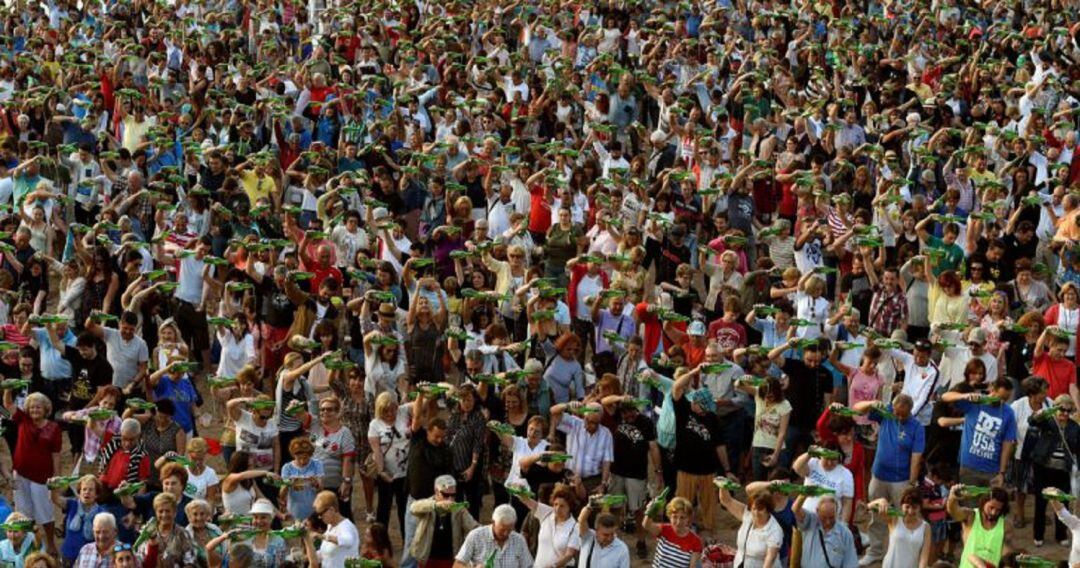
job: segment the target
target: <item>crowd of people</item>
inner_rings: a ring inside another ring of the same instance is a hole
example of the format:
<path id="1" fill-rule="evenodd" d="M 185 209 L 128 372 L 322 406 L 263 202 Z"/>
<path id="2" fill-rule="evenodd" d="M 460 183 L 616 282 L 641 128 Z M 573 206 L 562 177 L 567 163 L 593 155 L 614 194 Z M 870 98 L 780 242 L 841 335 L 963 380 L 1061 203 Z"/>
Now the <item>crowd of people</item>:
<path id="1" fill-rule="evenodd" d="M 1080 313 L 1080 4 L 1075 0 L 789 1 L 396 1 L 51 0 L 0 5 L 0 414 L 11 467 L 0 470 L 0 566 L 19 568 L 197 567 L 616 568 L 937 567 L 1080 566 L 1078 380 Z"/>

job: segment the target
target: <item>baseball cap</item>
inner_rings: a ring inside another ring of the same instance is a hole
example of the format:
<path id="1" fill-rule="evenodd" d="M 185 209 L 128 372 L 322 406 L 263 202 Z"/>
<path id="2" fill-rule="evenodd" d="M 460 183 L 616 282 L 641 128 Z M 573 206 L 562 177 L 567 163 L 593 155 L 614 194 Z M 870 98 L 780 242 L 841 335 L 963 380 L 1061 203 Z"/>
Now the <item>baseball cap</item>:
<path id="1" fill-rule="evenodd" d="M 987 335 L 985 330 L 981 328 L 973 328 L 968 332 L 967 342 L 981 345 L 985 345 L 987 339 Z"/>
<path id="2" fill-rule="evenodd" d="M 687 333 L 692 336 L 704 336 L 706 333 L 706 328 L 704 323 L 696 320 L 689 325 Z"/>

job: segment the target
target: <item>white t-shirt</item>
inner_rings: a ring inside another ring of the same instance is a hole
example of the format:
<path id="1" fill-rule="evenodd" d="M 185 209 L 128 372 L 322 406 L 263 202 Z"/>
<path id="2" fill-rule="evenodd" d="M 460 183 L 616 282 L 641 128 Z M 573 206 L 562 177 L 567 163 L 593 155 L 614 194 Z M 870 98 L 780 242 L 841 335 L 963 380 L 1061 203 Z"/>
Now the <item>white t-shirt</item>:
<path id="1" fill-rule="evenodd" d="M 175 292 L 176 298 L 194 305 L 198 305 L 201 301 L 202 297 L 203 275 L 204 262 L 195 258 L 193 255 L 185 258 L 180 259 L 180 267 L 178 275 L 178 286 Z"/>
<path id="2" fill-rule="evenodd" d="M 344 518 L 336 525 L 328 529 L 326 534 L 336 536 L 337 544 L 332 543 L 324 538 L 317 552 L 321 568 L 344 568 L 346 559 L 359 556 L 359 546 L 360 538 L 357 528 L 350 520 Z"/>
<path id="3" fill-rule="evenodd" d="M 263 428 L 255 424 L 252 413 L 242 409 L 240 418 L 236 422 L 236 450 L 247 452 L 251 455 L 250 464 L 250 469 L 269 470 L 273 465 L 273 453 L 272 442 L 278 435 L 278 429 L 276 418 L 271 418 Z"/>
<path id="4" fill-rule="evenodd" d="M 403 405 L 398 408 L 397 416 L 393 427 L 377 418 L 370 421 L 367 438 L 379 438 L 380 447 L 384 456 L 384 467 L 387 473 L 394 479 L 403 478 L 407 472 L 407 462 L 409 446 L 409 440 L 406 436 L 410 429 L 410 405 Z M 366 439 L 363 443 L 369 443 Z"/>
<path id="5" fill-rule="evenodd" d="M 130 384 L 138 372 L 138 364 L 148 362 L 149 354 L 147 344 L 141 337 L 135 336 L 129 341 L 124 341 L 119 331 L 113 328 L 103 327 L 107 359 L 113 369 L 113 386 L 123 388 Z"/>
<path id="6" fill-rule="evenodd" d="M 811 458 L 808 463 L 809 474 L 805 477 L 805 485 L 812 486 L 826 487 L 835 491 L 839 507 L 836 518 L 843 518 L 842 499 L 854 499 L 854 484 L 852 472 L 842 465 L 838 465 L 830 471 L 826 471 L 818 458 Z M 809 497 L 804 501 L 803 510 L 807 512 L 815 512 L 820 497 Z"/>
<path id="7" fill-rule="evenodd" d="M 518 482 L 521 478 L 519 462 L 522 458 L 532 456 L 546 451 L 548 444 L 547 439 L 541 439 L 535 448 L 530 448 L 527 438 L 516 436 L 513 439 L 512 449 L 513 453 L 511 468 L 507 478 L 507 482 Z"/>
<path id="8" fill-rule="evenodd" d="M 598 296 L 603 289 L 603 283 L 600 275 L 592 276 L 586 274 L 580 280 L 576 288 L 577 315 L 578 319 L 589 320 L 591 311 L 584 301 L 586 298 Z"/>
<path id="9" fill-rule="evenodd" d="M 246 364 L 254 361 L 256 355 L 254 345 L 254 340 L 251 334 L 246 334 L 238 341 L 230 330 L 225 330 L 217 335 L 221 345 L 221 355 L 217 373 L 221 377 L 235 377 Z"/>
<path id="10" fill-rule="evenodd" d="M 185 488 L 185 494 L 194 499 L 206 499 L 208 488 L 219 484 L 219 479 L 215 470 L 207 466 L 200 475 L 195 475 L 190 468 L 186 468 L 188 475 L 188 488 L 194 488 L 193 492 Z"/>
<path id="11" fill-rule="evenodd" d="M 747 507 L 743 513 L 742 523 L 737 534 L 737 540 L 738 550 L 735 558 L 734 565 L 746 568 L 780 568 L 779 554 L 771 566 L 765 567 L 764 560 L 769 548 L 781 548 L 783 541 L 783 531 L 776 519 L 771 514 L 765 527 L 759 529 L 753 527 L 752 514 Z"/>
<path id="12" fill-rule="evenodd" d="M 571 515 L 563 522 L 557 524 L 553 508 L 549 505 L 537 502 L 535 514 L 540 521 L 540 526 L 538 537 L 537 551 L 534 565 L 540 567 L 554 566 L 558 559 L 569 549 L 581 550 L 581 541 L 576 519 Z"/>

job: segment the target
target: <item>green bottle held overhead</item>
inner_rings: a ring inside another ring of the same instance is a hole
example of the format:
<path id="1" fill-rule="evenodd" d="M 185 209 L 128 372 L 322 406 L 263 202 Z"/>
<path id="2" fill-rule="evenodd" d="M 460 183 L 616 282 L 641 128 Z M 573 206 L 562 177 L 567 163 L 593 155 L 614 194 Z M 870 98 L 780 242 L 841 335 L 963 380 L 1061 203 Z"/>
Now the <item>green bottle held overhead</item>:
<path id="1" fill-rule="evenodd" d="M 1046 499 L 1063 503 L 1068 503 L 1076 499 L 1074 496 L 1068 493 L 1062 492 L 1061 490 L 1054 487 L 1049 487 L 1042 490 L 1042 496 Z"/>
<path id="2" fill-rule="evenodd" d="M 302 537 L 306 531 L 302 525 L 296 525 L 291 527 L 283 528 L 279 530 L 272 530 L 269 534 L 278 536 L 286 540 L 298 538 Z"/>
<path id="3" fill-rule="evenodd" d="M 742 485 L 736 481 L 724 476 L 714 477 L 713 483 L 720 489 L 733 493 L 742 489 Z"/>
<path id="4" fill-rule="evenodd" d="M 234 385 L 238 379 L 234 377 L 213 376 L 208 379 L 208 383 L 210 387 L 215 388 L 225 388 Z"/>
<path id="5" fill-rule="evenodd" d="M 218 526 L 224 529 L 231 528 L 238 526 L 251 524 L 253 521 L 253 517 L 249 515 L 233 515 L 229 516 L 223 516 L 219 518 L 217 522 Z"/>
<path id="6" fill-rule="evenodd" d="M 860 414 L 854 410 L 845 406 L 840 408 L 831 408 L 830 411 L 833 415 L 847 417 L 853 417 L 860 416 Z"/>
<path id="7" fill-rule="evenodd" d="M 58 476 L 49 478 L 46 483 L 47 488 L 52 489 L 64 489 L 77 482 L 81 477 L 76 475 L 74 476 Z"/>
<path id="8" fill-rule="evenodd" d="M 345 568 L 382 568 L 382 561 L 364 558 L 351 558 L 345 560 Z"/>
<path id="9" fill-rule="evenodd" d="M 589 500 L 591 506 L 609 508 L 619 507 L 625 505 L 627 501 L 627 496 L 620 494 L 607 494 L 603 495 L 592 495 Z"/>
<path id="10" fill-rule="evenodd" d="M 648 517 L 655 517 L 663 512 L 664 508 L 665 508 L 670 491 L 670 487 L 665 487 L 650 503 L 648 508 L 645 513 Z"/>
<path id="11" fill-rule="evenodd" d="M 248 402 L 248 406 L 253 410 L 270 410 L 274 409 L 276 405 L 274 400 L 253 400 Z"/>
<path id="12" fill-rule="evenodd" d="M 0 390 L 21 390 L 30 387 L 31 381 L 23 379 L 5 379 L 0 382 Z"/>
<path id="13" fill-rule="evenodd" d="M 34 522 L 30 520 L 22 520 L 20 521 L 16 521 L 0 524 L 0 530 L 16 532 L 24 532 L 28 533 L 33 531 L 34 526 Z"/>
<path id="14" fill-rule="evenodd" d="M 505 485 L 505 487 L 508 493 L 512 496 L 524 498 L 535 499 L 535 494 L 526 486 L 520 486 L 509 483 Z"/>
<path id="15" fill-rule="evenodd" d="M 541 454 L 538 460 L 541 463 L 564 463 L 571 460 L 572 456 L 568 454 L 559 452 L 546 452 Z"/>
<path id="16" fill-rule="evenodd" d="M 194 466 L 195 462 L 189 458 L 185 456 L 181 455 L 177 455 L 169 458 L 169 462 L 177 463 L 185 467 L 189 468 Z"/>
<path id="17" fill-rule="evenodd" d="M 93 420 L 108 420 L 112 418 L 117 416 L 117 413 L 111 409 L 100 408 L 91 411 L 88 413 L 88 417 Z"/>
<path id="18" fill-rule="evenodd" d="M 701 372 L 708 374 L 717 374 L 722 373 L 734 367 L 731 363 L 712 363 L 710 364 L 705 364 L 701 366 Z"/>
<path id="19" fill-rule="evenodd" d="M 513 426 L 498 421 L 492 420 L 487 423 L 487 428 L 493 432 L 500 436 L 513 436 L 515 433 Z"/>
<path id="20" fill-rule="evenodd" d="M 990 494 L 992 490 L 988 487 L 971 485 L 963 485 L 960 492 L 963 497 L 972 498 L 977 498 Z"/>
<path id="21" fill-rule="evenodd" d="M 134 483 L 131 483 L 119 488 L 114 491 L 114 495 L 121 497 L 133 495 L 142 490 L 146 486 L 145 482 L 138 482 Z"/>
<path id="22" fill-rule="evenodd" d="M 1033 555 L 1021 554 L 1016 557 L 1017 564 L 1024 568 L 1056 568 L 1059 564 L 1058 562 Z"/>
<path id="23" fill-rule="evenodd" d="M 808 452 L 811 457 L 821 459 L 826 459 L 839 460 L 842 456 L 841 452 L 827 449 L 817 446 L 811 446 Z"/>
<path id="24" fill-rule="evenodd" d="M 128 399 L 125 403 L 127 407 L 140 411 L 145 411 L 157 408 L 156 407 L 155 403 L 147 401 L 141 398 L 135 397 Z"/>

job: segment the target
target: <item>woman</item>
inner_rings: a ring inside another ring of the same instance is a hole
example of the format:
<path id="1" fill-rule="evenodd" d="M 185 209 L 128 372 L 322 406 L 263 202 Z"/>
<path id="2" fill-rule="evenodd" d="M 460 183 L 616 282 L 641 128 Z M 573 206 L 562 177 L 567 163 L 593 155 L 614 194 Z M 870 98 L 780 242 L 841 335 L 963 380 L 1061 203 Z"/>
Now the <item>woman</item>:
<path id="1" fill-rule="evenodd" d="M 767 491 L 750 494 L 745 505 L 732 497 L 728 489 L 721 485 L 719 489 L 720 504 L 734 517 L 742 520 L 736 536 L 737 553 L 733 565 L 745 568 L 780 568 L 779 553 L 784 540 L 783 530 L 772 514 L 773 504 L 773 495 Z"/>
<path id="2" fill-rule="evenodd" d="M 364 370 L 360 367 L 352 367 L 345 371 L 331 371 L 330 384 L 333 393 L 341 402 L 341 420 L 355 436 L 364 435 L 368 432 L 370 420 L 370 410 L 366 404 L 364 389 Z M 363 467 L 354 467 L 354 472 L 360 479 L 364 498 L 365 522 L 373 522 L 375 518 L 371 507 L 375 500 L 374 495 L 375 491 L 374 478 L 367 476 Z M 363 464 L 371 452 L 370 445 L 357 440 L 354 463 Z"/>
<path id="3" fill-rule="evenodd" d="M 206 545 L 212 540 L 222 534 L 222 530 L 210 522 L 213 517 L 213 507 L 203 499 L 193 499 L 184 508 L 189 523 L 186 528 L 192 540 L 198 548 L 198 554 L 201 562 L 208 563 L 209 559 L 206 550 Z"/>
<path id="4" fill-rule="evenodd" d="M 495 282 L 494 291 L 500 295 L 510 295 L 509 299 L 499 302 L 499 311 L 507 327 L 515 339 L 524 339 L 524 335 L 527 319 L 523 318 L 524 305 L 514 292 L 522 286 L 527 280 L 528 267 L 526 260 L 526 252 L 521 245 L 511 245 L 506 248 L 506 261 L 497 260 L 491 254 L 491 249 L 485 250 L 481 258 L 484 264 L 495 276 Z M 472 243 L 467 243 L 467 248 Z"/>
<path id="5" fill-rule="evenodd" d="M 327 368 L 323 361 L 319 361 L 310 369 L 307 378 L 316 399 L 320 401 L 331 395 L 330 380 L 331 370 Z M 319 342 L 318 351 L 323 352 L 335 352 L 340 348 L 337 329 L 334 323 L 326 320 L 322 320 L 316 324 L 312 333 L 314 339 Z"/>
<path id="6" fill-rule="evenodd" d="M 792 407 L 785 397 L 779 378 L 769 376 L 761 387 L 754 387 L 740 380 L 736 387 L 755 398 L 754 432 L 752 441 L 753 455 L 753 477 L 755 481 L 761 481 L 767 478 L 769 470 L 778 465 L 786 436 Z"/>
<path id="7" fill-rule="evenodd" d="M 141 558 L 150 559 L 154 566 L 190 566 L 195 564 L 198 556 L 195 543 L 188 532 L 182 527 L 177 526 L 175 521 L 178 503 L 176 497 L 168 493 L 160 493 L 153 500 L 154 517 L 141 530 L 150 532 L 152 536 L 138 548 L 138 554 Z"/>
<path id="8" fill-rule="evenodd" d="M 250 469 L 250 455 L 244 451 L 237 451 L 233 455 L 228 465 L 227 473 L 221 481 L 222 501 L 225 512 L 230 515 L 248 515 L 257 497 L 254 481 L 263 479 L 274 474 L 266 470 Z"/>
<path id="9" fill-rule="evenodd" d="M 13 452 L 13 468 L 15 476 L 15 510 L 32 513 L 32 521 L 43 526 L 46 542 L 46 550 L 52 555 L 57 555 L 54 528 L 54 514 L 49 490 L 45 484 L 48 479 L 59 473 L 53 467 L 60 462 L 56 455 L 62 450 L 62 430 L 58 424 L 48 419 L 52 414 L 52 404 L 48 397 L 38 392 L 29 393 L 23 404 L 25 410 L 17 407 L 12 390 L 6 388 L 3 392 L 3 403 L 17 429 L 17 442 Z"/>
<path id="10" fill-rule="evenodd" d="M 408 390 L 406 378 L 406 362 L 398 339 L 392 335 L 388 335 L 376 330 L 364 335 L 365 363 L 366 376 L 365 381 L 365 392 L 369 405 L 373 403 L 376 397 L 383 392 L 387 392 L 404 395 Z M 381 315 L 385 307 L 394 310 L 392 305 L 384 303 L 379 309 Z"/>
<path id="11" fill-rule="evenodd" d="M 439 382 L 443 380 L 443 356 L 445 343 L 441 338 L 446 326 L 447 307 L 445 294 L 439 289 L 434 278 L 423 278 L 417 288 L 423 287 L 438 298 L 441 307 L 437 312 L 433 310 L 429 298 L 423 295 L 419 289 L 413 294 L 405 324 L 405 349 L 409 384 L 415 384 L 420 381 Z"/>
<path id="12" fill-rule="evenodd" d="M 568 282 L 566 263 L 577 255 L 581 247 L 580 245 L 583 235 L 581 228 L 572 223 L 572 215 L 569 204 L 565 204 L 557 213 L 558 222 L 551 226 L 546 235 L 545 248 L 547 256 L 545 267 L 545 277 L 554 278 L 558 282 L 557 286 L 566 286 Z"/>
<path id="13" fill-rule="evenodd" d="M 256 385 L 261 381 L 261 373 L 254 367 L 248 364 L 235 377 L 235 382 L 231 386 L 227 383 L 223 386 L 214 386 L 211 382 L 210 393 L 220 402 L 229 400 L 234 397 L 253 399 L 260 394 L 256 389 Z M 224 422 L 221 436 L 222 456 L 227 464 L 232 454 L 236 450 L 236 424 L 231 414 L 227 410 L 224 414 Z"/>
<path id="14" fill-rule="evenodd" d="M 743 276 L 738 269 L 739 256 L 734 250 L 725 250 L 720 256 L 720 260 L 718 264 L 711 261 L 705 252 L 700 252 L 702 259 L 698 262 L 708 279 L 708 294 L 705 300 L 705 309 L 722 316 L 722 304 L 720 300 L 725 289 L 741 290 L 743 285 Z"/>
<path id="15" fill-rule="evenodd" d="M 473 385 L 466 383 L 456 389 L 458 402 L 448 421 L 446 439 L 452 455 L 453 473 L 458 481 L 458 499 L 469 503 L 470 512 L 474 518 L 479 518 L 483 494 L 483 475 L 484 467 L 481 460 L 484 454 L 484 443 L 487 437 L 486 420 L 478 403 L 478 396 Z"/>
<path id="16" fill-rule="evenodd" d="M 795 292 L 793 303 L 795 307 L 797 318 L 811 322 L 812 325 L 798 327 L 796 333 L 800 338 L 811 339 L 821 337 L 824 323 L 828 320 L 830 302 L 823 297 L 826 290 L 826 281 L 812 272 L 808 272 L 800 278 L 798 287 L 800 291 Z"/>
<path id="17" fill-rule="evenodd" d="M 364 533 L 360 550 L 360 556 L 365 559 L 376 560 L 381 563 L 382 568 L 397 568 L 397 558 L 386 526 L 379 523 L 370 523 Z"/>
<path id="18" fill-rule="evenodd" d="M 852 407 L 858 403 L 869 400 L 883 400 L 885 382 L 878 372 L 878 362 L 881 356 L 881 351 L 875 346 L 871 346 L 863 352 L 858 368 L 850 367 L 840 361 L 841 346 L 837 345 L 831 354 L 830 361 L 836 369 L 847 378 L 849 384 L 847 406 Z M 855 416 L 855 422 L 860 441 L 872 445 L 876 438 L 876 428 L 873 422 L 864 416 Z"/>
<path id="19" fill-rule="evenodd" d="M 1077 357 L 1076 340 L 1075 334 L 1078 330 L 1078 323 L 1080 323 L 1080 293 L 1075 283 L 1067 282 L 1061 286 L 1059 294 L 1060 302 L 1049 307 L 1044 314 L 1044 323 L 1048 326 L 1055 325 L 1069 333 L 1069 343 L 1065 356 L 1076 359 L 1080 363 L 1080 357 Z"/>
<path id="20" fill-rule="evenodd" d="M 46 261 L 34 255 L 26 261 L 19 283 L 21 300 L 30 303 L 33 307 L 34 314 L 41 314 L 46 307 L 49 292 L 48 271 Z"/>
<path id="21" fill-rule="evenodd" d="M 986 312 L 979 320 L 979 327 L 985 331 L 986 335 L 985 352 L 995 356 L 1009 346 L 1001 340 L 1001 329 L 1012 324 L 1012 319 L 1009 314 L 1007 292 L 998 290 L 992 293 Z"/>
<path id="22" fill-rule="evenodd" d="M 518 497 L 539 522 L 539 528 L 534 566 L 541 568 L 558 568 L 566 565 L 576 558 L 581 546 L 580 534 L 574 514 L 576 500 L 573 491 L 566 487 L 557 485 L 550 497 L 549 504 L 540 503 L 531 498 L 520 496 Z"/>
<path id="23" fill-rule="evenodd" d="M 74 317 L 80 313 L 86 284 L 86 280 L 80 270 L 80 265 L 76 259 L 69 260 L 62 264 L 45 254 L 44 259 L 50 262 L 51 269 L 61 274 L 59 289 L 60 293 L 56 310 L 58 314 L 70 317 Z"/>
<path id="24" fill-rule="evenodd" d="M 925 257 L 919 256 L 922 260 L 924 276 L 929 283 L 928 300 L 928 318 L 930 324 L 967 323 L 969 302 L 967 297 L 962 294 L 962 283 L 960 277 L 955 271 L 947 270 L 935 278 L 932 274 L 931 262 L 927 261 Z"/>
<path id="25" fill-rule="evenodd" d="M 234 541 L 246 544 L 253 552 L 253 562 L 249 565 L 255 568 L 272 568 L 282 565 L 289 551 L 285 541 L 282 537 L 269 531 L 276 511 L 269 499 L 259 498 L 253 505 L 250 510 L 254 535 L 249 538 Z M 217 560 L 216 556 L 220 545 L 233 540 L 233 535 L 243 529 L 233 529 L 209 541 L 206 546 L 212 560 Z"/>
<path id="26" fill-rule="evenodd" d="M 513 467 L 514 439 L 518 437 L 524 438 L 527 433 L 528 425 L 528 410 L 522 393 L 518 385 L 508 385 L 503 390 L 501 396 L 503 404 L 503 422 L 512 427 L 514 431 L 513 435 L 496 436 L 489 452 L 491 456 L 488 472 L 491 482 L 496 505 L 509 502 L 509 496 L 504 486 Z M 488 383 L 481 383 L 478 389 L 479 396 L 486 399 L 490 390 Z"/>
<path id="27" fill-rule="evenodd" d="M 834 402 L 819 418 L 816 425 L 816 431 L 821 444 L 835 444 L 839 449 L 844 459 L 842 463 L 847 470 L 851 472 L 854 488 L 853 502 L 855 506 L 866 499 L 866 489 L 868 481 L 866 479 L 867 465 L 867 455 L 868 451 L 861 442 L 856 441 L 856 431 L 857 425 L 852 418 L 833 414 L 842 406 Z M 852 530 L 857 530 L 853 523 Z"/>
<path id="28" fill-rule="evenodd" d="M 331 396 L 319 402 L 318 416 L 313 418 L 311 426 L 311 438 L 314 444 L 315 453 L 313 457 L 323 463 L 324 475 L 320 481 L 322 489 L 333 491 L 338 494 L 340 500 L 339 509 L 342 515 L 351 520 L 351 501 L 355 447 L 355 440 L 352 432 L 341 421 L 341 401 L 335 397 Z"/>
<path id="29" fill-rule="evenodd" d="M 1026 525 L 1024 520 L 1026 497 L 1033 485 L 1031 480 L 1032 464 L 1023 459 L 1027 434 L 1030 429 L 1029 418 L 1050 407 L 1047 395 L 1048 382 L 1040 376 L 1031 376 L 1021 381 L 1021 391 L 1024 396 L 1010 403 L 1015 417 L 1017 432 L 1017 441 L 1012 460 L 1009 466 L 1007 478 L 1010 487 L 1016 489 L 1016 506 L 1013 510 L 1013 528 L 1022 528 Z"/>
<path id="30" fill-rule="evenodd" d="M 1053 487 L 1062 493 L 1071 494 L 1071 473 L 1077 464 L 1076 456 L 1080 451 L 1080 425 L 1071 418 L 1075 410 L 1072 398 L 1065 393 L 1054 399 L 1054 412 L 1052 417 L 1041 412 L 1028 417 L 1031 429 L 1027 432 L 1029 437 L 1034 434 L 1034 440 L 1028 439 L 1025 444 L 1025 460 L 1033 464 L 1032 481 L 1035 497 L 1033 537 L 1036 547 L 1042 546 L 1045 531 L 1047 499 L 1042 492 Z M 1066 526 L 1060 521 L 1055 521 L 1055 540 L 1063 546 L 1068 546 Z"/>
<path id="31" fill-rule="evenodd" d="M 1051 306 L 1056 300 L 1055 296 L 1046 283 L 1033 277 L 1034 272 L 1032 260 L 1026 258 L 1022 258 L 1016 261 L 1015 270 L 1016 276 L 1012 284 L 1013 300 L 1016 308 L 1023 312 L 1035 310 L 1042 312 Z"/>
<path id="32" fill-rule="evenodd" d="M 100 483 L 95 475 L 85 475 L 72 486 L 76 493 L 76 497 L 62 499 L 59 492 L 53 492 L 53 502 L 64 512 L 65 518 L 64 524 L 65 528 L 64 537 L 60 551 L 65 563 L 73 563 L 78 556 L 81 549 L 85 544 L 94 542 L 93 527 L 93 519 L 100 512 L 104 512 L 105 508 L 98 504 L 98 499 L 102 488 Z"/>
<path id="33" fill-rule="evenodd" d="M 315 412 L 317 403 L 311 384 L 306 378 L 312 369 L 334 353 L 325 351 L 305 363 L 303 354 L 294 351 L 285 355 L 282 366 L 277 373 L 277 385 L 275 391 L 275 408 L 278 432 L 281 446 L 287 447 L 293 438 L 305 435 L 300 416 L 293 413 L 297 405 L 302 407 L 307 414 Z M 290 343 L 294 345 L 303 338 L 295 335 Z"/>
<path id="34" fill-rule="evenodd" d="M 368 440 L 374 465 L 374 474 L 378 497 L 378 508 L 376 514 L 376 521 L 388 526 L 392 501 L 397 501 L 399 528 L 404 529 L 404 523 L 406 500 L 406 477 L 410 427 L 413 404 L 398 405 L 395 394 L 391 392 L 382 392 L 375 401 L 373 417 L 368 430 Z"/>
<path id="35" fill-rule="evenodd" d="M 188 360 L 189 354 L 189 347 L 182 339 L 178 326 L 172 318 L 168 318 L 158 326 L 158 343 L 151 354 L 150 363 L 151 369 L 156 370 L 166 367 L 170 360 L 178 359 L 182 361 Z M 234 376 L 232 375 L 220 375 L 224 376 Z"/>
<path id="36" fill-rule="evenodd" d="M 77 250 L 87 266 L 85 278 L 87 282 L 81 308 L 81 313 L 77 315 L 76 321 L 84 321 L 89 314 L 91 310 L 100 309 L 107 313 L 116 313 L 115 306 L 119 299 L 120 293 L 119 289 L 120 280 L 108 251 L 105 247 L 95 247 L 92 252 L 88 252 L 84 246 L 76 246 Z M 82 243 L 81 239 L 76 239 L 76 243 Z"/>
<path id="37" fill-rule="evenodd" d="M 31 553 L 38 548 L 33 530 L 27 531 L 7 529 L 5 533 L 6 538 L 0 542 L 0 565 L 13 568 L 23 568 L 25 558 Z M 24 523 L 32 520 L 20 512 L 16 511 L 9 514 L 5 520 L 5 524 Z"/>
<path id="38" fill-rule="evenodd" d="M 547 361 L 543 375 L 544 380 L 552 390 L 553 404 L 561 404 L 573 400 L 577 400 L 583 397 L 585 393 L 584 382 L 584 372 L 578 357 L 581 350 L 581 341 L 579 337 L 570 333 L 564 333 L 555 342 L 552 348 L 545 346 Z"/>
<path id="39" fill-rule="evenodd" d="M 184 466 L 189 476 L 185 492 L 191 498 L 205 500 L 212 504 L 216 504 L 220 498 L 220 486 L 217 472 L 206 464 L 208 445 L 204 438 L 192 438 L 186 442 L 184 457 L 191 463 Z M 180 456 L 174 454 L 163 456 L 158 462 Z M 160 469 L 160 465 L 154 464 Z"/>
<path id="40" fill-rule="evenodd" d="M 278 435 L 278 428 L 272 399 L 267 395 L 259 395 L 254 398 L 243 397 L 230 400 L 227 404 L 226 411 L 235 424 L 237 445 L 236 450 L 250 455 L 252 469 L 279 471 L 281 462 L 281 441 Z M 246 404 L 248 409 L 240 408 Z M 228 490 L 223 486 L 223 492 Z"/>
<path id="41" fill-rule="evenodd" d="M 885 519 L 889 529 L 889 541 L 882 568 L 928 568 L 930 564 L 930 553 L 932 541 L 929 524 L 922 516 L 922 499 L 918 488 L 906 488 L 900 498 L 900 516 L 894 515 L 890 510 L 889 499 L 881 498 L 871 502 L 867 506 L 869 510 Z"/>
<path id="42" fill-rule="evenodd" d="M 216 326 L 216 331 L 221 350 L 217 373 L 218 377 L 235 377 L 246 365 L 254 365 L 256 361 L 255 339 L 249 331 L 246 319 L 242 318 L 236 318 L 231 326 Z"/>
<path id="43" fill-rule="evenodd" d="M 661 566 L 675 568 L 690 568 L 698 566 L 703 548 L 702 539 L 690 529 L 693 517 L 693 507 L 687 499 L 675 496 L 667 505 L 665 510 L 670 523 L 655 523 L 649 515 L 643 517 L 642 526 L 649 535 L 658 540 L 652 566 Z M 656 503 L 656 498 L 647 505 L 646 510 L 653 509 Z"/>
<path id="44" fill-rule="evenodd" d="M 315 496 L 321 487 L 321 480 L 325 474 L 322 462 L 313 458 L 315 451 L 315 446 L 309 438 L 294 438 L 289 445 L 289 451 L 294 459 L 283 466 L 281 476 L 283 480 L 291 483 L 281 489 L 281 494 L 285 504 L 285 508 L 293 519 L 300 521 L 308 518 L 313 512 L 313 504 Z"/>
<path id="45" fill-rule="evenodd" d="M 93 410 L 115 410 L 122 397 L 121 389 L 111 385 L 100 387 L 94 397 L 85 408 L 81 410 L 64 412 L 61 416 L 61 420 L 68 422 L 85 422 L 85 431 L 82 452 L 79 456 L 79 460 L 75 467 L 76 471 L 89 470 L 95 467 L 99 451 L 106 439 L 118 434 L 121 422 L 120 418 L 114 415 L 104 419 L 93 419 L 88 416 Z"/>
<path id="46" fill-rule="evenodd" d="M 187 436 L 179 424 L 174 420 L 175 406 L 171 400 L 166 399 L 155 402 L 155 408 L 148 412 L 136 414 L 131 414 L 134 409 L 128 409 L 125 413 L 125 418 L 133 417 L 143 424 L 141 435 L 141 444 L 151 462 L 155 463 L 158 459 L 170 452 L 178 453 L 186 447 Z M 152 468 L 149 482 L 154 486 L 158 485 L 157 470 Z"/>
<path id="47" fill-rule="evenodd" d="M 1042 312 L 1032 311 L 1017 318 L 1014 326 L 1006 326 L 1002 328 L 999 337 L 1007 345 L 1005 353 L 1005 375 L 1009 377 L 1022 377 L 1029 374 L 1029 366 L 1032 362 L 1035 348 L 1044 328 Z"/>

